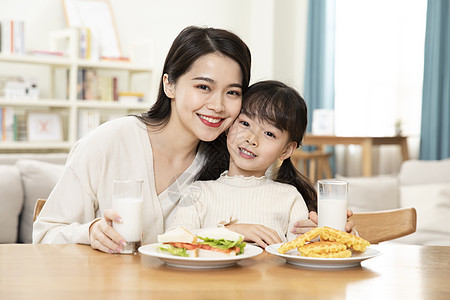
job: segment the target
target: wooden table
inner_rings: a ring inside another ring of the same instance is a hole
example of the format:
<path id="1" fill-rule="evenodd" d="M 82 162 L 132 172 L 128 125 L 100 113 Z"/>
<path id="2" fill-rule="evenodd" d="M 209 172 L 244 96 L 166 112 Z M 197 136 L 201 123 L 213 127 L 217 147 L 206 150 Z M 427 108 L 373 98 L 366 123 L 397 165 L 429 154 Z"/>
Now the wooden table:
<path id="1" fill-rule="evenodd" d="M 114 255 L 102 253 L 84 245 L 49 245 L 5 244 L 0 246 L 0 299 L 117 299 L 159 299 L 163 297 L 170 299 L 347 299 L 450 299 L 450 247 L 440 246 L 384 245 L 372 246 L 381 251 L 382 255 L 362 262 L 362 266 L 345 269 L 310 269 L 286 264 L 284 259 L 264 252 L 259 256 L 241 261 L 237 265 L 223 269 L 195 270 L 170 267 L 158 260 L 144 255 Z"/>
<path id="2" fill-rule="evenodd" d="M 362 148 L 362 172 L 364 176 L 372 176 L 372 150 L 373 146 L 386 145 L 396 145 L 400 146 L 403 161 L 408 160 L 409 158 L 407 141 L 407 137 L 401 136 L 372 137 L 363 137 L 341 136 L 319 135 L 306 134 L 302 145 L 312 145 L 317 146 L 321 149 L 328 145 L 360 145 Z"/>

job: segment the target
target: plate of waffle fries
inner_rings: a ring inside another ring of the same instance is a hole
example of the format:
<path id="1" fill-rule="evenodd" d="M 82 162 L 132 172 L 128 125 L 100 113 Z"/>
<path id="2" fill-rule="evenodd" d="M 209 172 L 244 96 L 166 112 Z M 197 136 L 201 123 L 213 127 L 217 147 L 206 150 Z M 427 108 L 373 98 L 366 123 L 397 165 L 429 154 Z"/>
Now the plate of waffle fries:
<path id="1" fill-rule="evenodd" d="M 381 252 L 369 247 L 370 243 L 362 238 L 342 231 L 327 227 L 317 227 L 300 236 L 293 240 L 286 243 L 270 245 L 265 249 L 268 253 L 279 256 L 286 259 L 287 263 L 300 266 L 318 268 L 343 268 L 359 266 L 362 261 L 382 254 Z"/>

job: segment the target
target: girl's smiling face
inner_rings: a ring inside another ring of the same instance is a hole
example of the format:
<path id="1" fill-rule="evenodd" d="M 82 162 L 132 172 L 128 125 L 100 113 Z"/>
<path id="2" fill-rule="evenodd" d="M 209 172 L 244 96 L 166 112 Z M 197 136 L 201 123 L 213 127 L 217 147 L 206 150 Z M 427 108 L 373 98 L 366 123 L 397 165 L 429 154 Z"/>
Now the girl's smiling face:
<path id="1" fill-rule="evenodd" d="M 289 136 L 288 132 L 281 130 L 269 123 L 251 118 L 244 114 L 240 114 L 237 119 L 230 128 L 227 138 L 227 147 L 230 154 L 230 165 L 229 176 L 239 175 L 260 177 L 264 175 L 267 169 L 279 158 L 283 160 L 290 156 L 296 148 L 296 142 L 289 142 Z"/>
<path id="2" fill-rule="evenodd" d="M 179 77 L 175 83 L 170 83 L 167 74 L 164 75 L 164 90 L 166 94 L 172 100 L 172 113 L 170 119 L 169 124 L 177 126 L 179 132 L 184 131 L 185 136 L 206 141 L 211 141 L 215 139 L 231 125 L 239 113 L 242 101 L 242 74 L 241 69 L 238 63 L 229 57 L 216 53 L 212 53 L 203 56 L 193 63 L 189 71 L 183 75 Z"/>

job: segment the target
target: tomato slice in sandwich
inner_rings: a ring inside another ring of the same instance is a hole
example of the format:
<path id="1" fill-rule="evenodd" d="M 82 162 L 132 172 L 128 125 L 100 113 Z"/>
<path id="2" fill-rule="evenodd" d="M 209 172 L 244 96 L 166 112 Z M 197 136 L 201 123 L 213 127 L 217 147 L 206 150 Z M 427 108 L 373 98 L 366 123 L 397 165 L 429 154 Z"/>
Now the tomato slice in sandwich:
<path id="1" fill-rule="evenodd" d="M 180 248 L 184 248 L 188 250 L 193 250 L 197 248 L 197 245 L 194 245 L 189 243 L 173 242 L 169 242 L 171 243 L 166 243 L 164 244 L 169 244 L 175 247 Z"/>
<path id="2" fill-rule="evenodd" d="M 228 254 L 234 252 L 237 254 L 242 250 L 238 247 L 233 247 L 228 249 L 224 249 L 216 248 L 206 244 L 200 244 L 199 243 L 198 248 L 211 251 L 224 253 Z"/>

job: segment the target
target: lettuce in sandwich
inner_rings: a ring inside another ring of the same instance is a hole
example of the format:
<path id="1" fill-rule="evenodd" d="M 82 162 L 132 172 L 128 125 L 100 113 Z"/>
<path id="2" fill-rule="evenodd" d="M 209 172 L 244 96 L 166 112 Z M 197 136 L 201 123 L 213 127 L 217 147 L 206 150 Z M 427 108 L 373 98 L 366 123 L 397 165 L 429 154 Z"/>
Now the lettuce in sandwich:
<path id="1" fill-rule="evenodd" d="M 229 256 L 233 256 L 243 254 L 246 243 L 244 241 L 244 236 L 228 229 L 224 227 L 214 229 L 202 231 L 198 236 L 202 241 L 198 241 L 199 256 L 220 256 L 224 255 Z M 215 254 L 209 253 L 207 252 L 215 252 Z"/>

